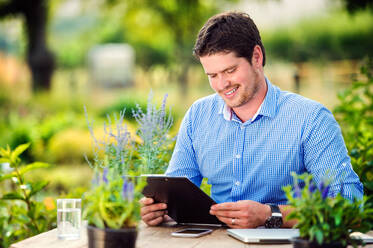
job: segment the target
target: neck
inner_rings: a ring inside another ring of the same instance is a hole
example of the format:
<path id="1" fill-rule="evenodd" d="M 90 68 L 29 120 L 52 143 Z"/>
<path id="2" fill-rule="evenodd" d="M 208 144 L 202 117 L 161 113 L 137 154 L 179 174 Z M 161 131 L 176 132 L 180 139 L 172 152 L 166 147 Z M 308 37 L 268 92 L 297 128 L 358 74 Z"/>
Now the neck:
<path id="1" fill-rule="evenodd" d="M 268 87 L 264 77 L 260 80 L 259 89 L 252 99 L 243 105 L 232 109 L 240 120 L 243 122 L 245 122 L 251 119 L 256 113 L 263 102 L 265 98 L 267 91 Z"/>

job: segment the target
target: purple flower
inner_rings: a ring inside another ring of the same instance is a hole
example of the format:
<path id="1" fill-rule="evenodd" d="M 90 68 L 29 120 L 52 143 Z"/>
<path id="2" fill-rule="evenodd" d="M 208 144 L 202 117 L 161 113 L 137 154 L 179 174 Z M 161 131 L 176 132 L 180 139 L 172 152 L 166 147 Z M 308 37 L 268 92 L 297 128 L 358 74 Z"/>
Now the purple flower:
<path id="1" fill-rule="evenodd" d="M 294 192 L 293 197 L 296 198 L 300 198 L 301 196 L 301 190 L 299 186 L 297 185 L 299 184 L 296 184 L 294 190 Z"/>
<path id="2" fill-rule="evenodd" d="M 93 178 L 91 183 L 93 183 L 91 184 L 96 186 L 99 185 L 100 180 L 100 176 L 98 171 L 95 171 Z"/>
<path id="3" fill-rule="evenodd" d="M 102 178 L 103 180 L 107 185 L 108 181 L 107 177 L 108 169 L 106 166 L 103 171 L 103 173 Z"/>
<path id="4" fill-rule="evenodd" d="M 325 187 L 325 184 L 322 180 L 320 184 L 319 183 L 319 187 L 318 187 L 320 192 L 322 192 L 323 191 Z"/>
<path id="5" fill-rule="evenodd" d="M 123 183 L 122 190 L 122 195 L 124 199 L 128 201 L 132 201 L 134 196 L 133 197 L 134 191 L 134 186 L 132 182 L 131 181 L 127 181 L 125 178 Z"/>
<path id="6" fill-rule="evenodd" d="M 328 195 L 330 187 L 329 185 L 325 187 L 322 192 L 322 198 L 325 199 Z"/>
<path id="7" fill-rule="evenodd" d="M 324 199 L 329 196 L 328 195 L 330 189 L 330 185 L 325 184 L 324 180 L 323 182 L 322 180 L 321 183 L 320 183 L 318 188 L 322 195 L 322 198 Z"/>
<path id="8" fill-rule="evenodd" d="M 309 189 L 308 187 L 309 192 L 313 193 L 317 188 L 315 183 L 312 181 L 311 182 L 309 185 Z"/>

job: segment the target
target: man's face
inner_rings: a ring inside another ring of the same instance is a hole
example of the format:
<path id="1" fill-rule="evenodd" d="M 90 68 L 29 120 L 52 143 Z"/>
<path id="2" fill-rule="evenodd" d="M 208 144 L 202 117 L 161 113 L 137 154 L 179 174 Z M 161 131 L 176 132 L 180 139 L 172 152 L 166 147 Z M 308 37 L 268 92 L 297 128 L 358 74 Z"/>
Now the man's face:
<path id="1" fill-rule="evenodd" d="M 259 83 L 258 74 L 253 67 L 245 58 L 236 56 L 234 52 L 230 52 L 228 53 L 219 53 L 200 57 L 200 61 L 203 67 L 205 72 L 208 76 L 211 87 L 220 95 L 228 106 L 232 108 L 237 108 L 242 107 L 250 103 L 250 101 L 254 98 L 260 87 Z"/>

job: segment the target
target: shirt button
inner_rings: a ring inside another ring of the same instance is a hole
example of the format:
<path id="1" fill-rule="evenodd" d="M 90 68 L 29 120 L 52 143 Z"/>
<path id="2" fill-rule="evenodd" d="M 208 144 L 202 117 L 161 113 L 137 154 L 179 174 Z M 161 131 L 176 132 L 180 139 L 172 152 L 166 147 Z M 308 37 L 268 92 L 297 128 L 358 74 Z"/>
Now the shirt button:
<path id="1" fill-rule="evenodd" d="M 243 129 L 246 127 L 243 125 L 241 125 L 240 128 Z"/>
<path id="2" fill-rule="evenodd" d="M 240 153 L 239 155 L 238 153 L 235 157 L 238 159 L 242 158 L 241 157 Z"/>
<path id="3" fill-rule="evenodd" d="M 237 180 L 235 183 L 236 186 L 239 186 L 240 184 L 239 180 L 238 182 Z"/>

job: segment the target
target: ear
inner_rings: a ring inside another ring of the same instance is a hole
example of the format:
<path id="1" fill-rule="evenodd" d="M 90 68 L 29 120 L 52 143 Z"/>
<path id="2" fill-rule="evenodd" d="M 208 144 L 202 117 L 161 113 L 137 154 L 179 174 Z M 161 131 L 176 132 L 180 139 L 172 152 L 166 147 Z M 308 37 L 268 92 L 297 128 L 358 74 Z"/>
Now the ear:
<path id="1" fill-rule="evenodd" d="M 256 45 L 253 50 L 253 52 L 252 61 L 251 61 L 253 66 L 258 69 L 262 67 L 263 59 L 263 54 L 260 46 L 258 45 Z"/>

